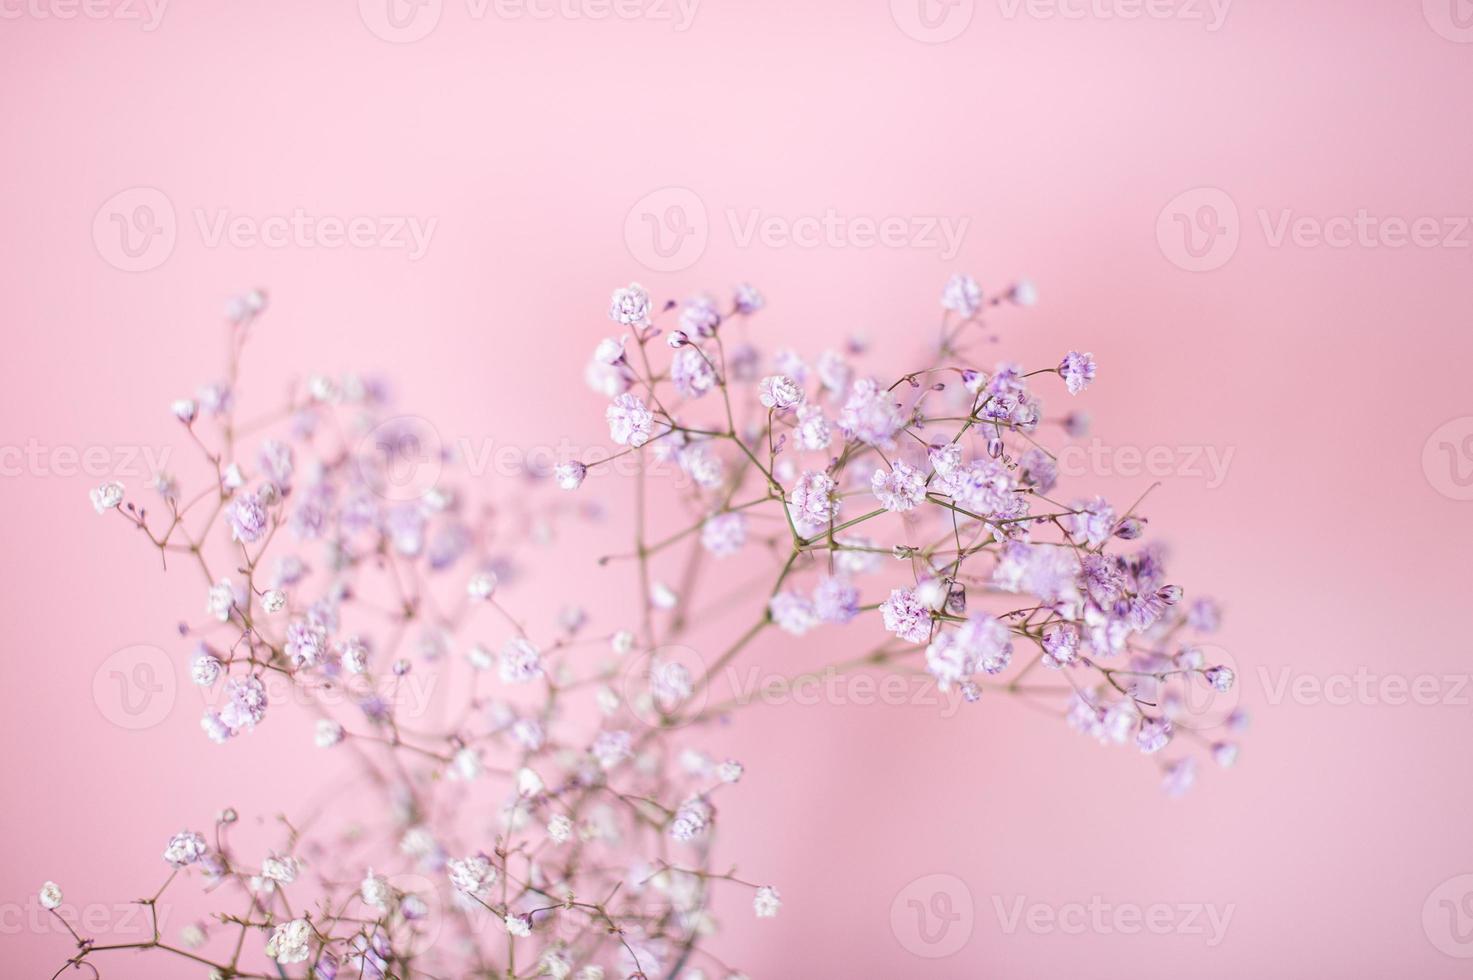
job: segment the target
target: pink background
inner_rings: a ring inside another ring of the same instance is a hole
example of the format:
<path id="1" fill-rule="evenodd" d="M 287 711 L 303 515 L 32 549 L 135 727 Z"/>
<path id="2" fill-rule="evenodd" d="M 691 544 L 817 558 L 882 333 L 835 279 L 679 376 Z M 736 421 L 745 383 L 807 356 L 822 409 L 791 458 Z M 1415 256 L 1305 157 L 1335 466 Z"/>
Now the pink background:
<path id="1" fill-rule="evenodd" d="M 171 625 L 203 601 L 193 580 L 164 576 L 122 524 L 95 519 L 85 498 L 96 477 L 55 474 L 58 447 L 163 447 L 178 436 L 166 405 L 216 374 L 223 297 L 259 283 L 274 299 L 252 362 L 263 388 L 296 369 L 388 368 L 404 401 L 448 430 L 516 446 L 603 444 L 600 401 L 579 380 L 612 286 L 637 278 L 665 297 L 752 280 L 770 297 L 756 336 L 814 353 L 856 328 L 899 357 L 929 340 L 941 282 L 966 269 L 994 288 L 1025 274 L 1040 285 L 1039 308 L 996 319 L 1011 356 L 1038 365 L 1074 345 L 1097 354 L 1102 377 L 1083 403 L 1109 445 L 1233 451 L 1223 484 L 1180 472 L 1152 497 L 1153 530 L 1174 542 L 1176 579 L 1225 601 L 1224 645 L 1238 665 L 1254 724 L 1235 772 L 1208 771 L 1188 798 L 1164 799 L 1148 761 L 1104 748 L 999 697 L 947 720 L 926 706 L 761 707 L 710 746 L 742 756 L 751 774 L 726 806 L 724 853 L 748 875 L 780 885 L 786 904 L 779 919 L 756 924 L 739 898 L 718 951 L 754 976 L 1122 977 L 1465 976 L 1473 949 L 1423 924 L 1423 904 L 1442 883 L 1473 870 L 1470 691 L 1443 680 L 1437 705 L 1270 697 L 1279 677 L 1468 675 L 1466 622 L 1470 503 L 1449 498 L 1447 469 L 1423 466 L 1423 446 L 1440 424 L 1473 413 L 1467 385 L 1473 293 L 1470 247 L 1275 246 L 1259 214 L 1455 218 L 1473 213 L 1472 54 L 1438 4 L 1238 1 L 1216 32 L 1188 19 L 1043 18 L 980 1 L 960 37 L 932 46 L 906 35 L 881 0 L 814 3 L 705 0 L 684 33 L 667 21 L 474 18 L 464 2 L 446 0 L 439 27 L 418 43 L 390 44 L 370 33 L 353 2 L 170 5 L 155 31 L 128 21 L 38 18 L 32 6 L 0 24 L 4 180 L 0 182 L 0 304 L 8 345 L 0 366 L 0 446 L 40 445 L 49 464 L 5 473 L 0 699 L 10 803 L 0 815 L 0 958 L 5 976 L 49 976 L 70 943 L 34 920 L 36 886 L 56 878 L 72 904 L 124 902 L 154 887 L 165 837 L 228 804 L 254 814 L 304 798 L 313 780 L 279 765 L 305 736 L 305 722 L 284 720 L 223 751 L 202 739 L 189 702 L 145 732 L 123 732 L 98 712 L 91 679 L 110 652 L 134 642 L 177 648 Z M 439 224 L 422 260 L 381 249 L 207 247 L 191 218 L 196 207 L 258 216 L 300 208 L 319 214 L 435 216 Z M 946 261 L 933 249 L 738 245 L 725 213 L 947 216 L 971 220 L 960 254 Z M 1203 935 L 1006 932 L 995 905 L 1089 903 L 1094 896 L 1114 905 L 1232 904 L 1225 941 L 1211 949 Z M 159 267 L 131 274 L 111 267 L 91 240 L 94 215 L 114 193 L 140 185 L 162 189 L 178 212 L 178 246 Z M 691 268 L 663 274 L 641 266 L 624 235 L 626 212 L 647 193 L 690 187 L 712 217 L 709 245 Z M 917 959 L 890 922 L 891 900 L 915 878 L 939 872 L 964 881 L 976 911 L 970 939 L 950 958 Z M 1239 210 L 1237 253 L 1213 271 L 1187 272 L 1157 240 L 1158 215 L 1180 192 L 1220 188 Z M 195 976 L 165 961 L 122 959 L 105 976 Z M 564 542 L 572 592 L 603 583 L 576 542 Z M 1130 497 L 1150 480 L 1093 476 L 1100 486 Z M 518 606 L 546 617 L 559 598 L 524 591 Z"/>

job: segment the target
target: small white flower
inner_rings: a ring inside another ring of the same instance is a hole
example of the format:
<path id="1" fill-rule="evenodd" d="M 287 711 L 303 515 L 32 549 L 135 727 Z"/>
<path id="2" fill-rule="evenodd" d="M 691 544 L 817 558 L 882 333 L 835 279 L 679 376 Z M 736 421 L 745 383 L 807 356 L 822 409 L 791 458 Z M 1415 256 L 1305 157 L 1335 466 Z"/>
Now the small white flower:
<path id="1" fill-rule="evenodd" d="M 735 783 L 739 781 L 744 773 L 744 767 L 739 761 L 729 759 L 721 763 L 717 769 L 718 778 L 725 783 Z"/>
<path id="2" fill-rule="evenodd" d="M 364 902 L 382 912 L 387 912 L 392 902 L 393 892 L 387 880 L 381 876 L 375 876 L 370 868 L 361 883 L 360 894 Z"/>
<path id="3" fill-rule="evenodd" d="M 772 375 L 762 379 L 759 384 L 759 400 L 764 407 L 780 411 L 792 408 L 804 400 L 804 392 L 795 379 L 786 375 Z"/>
<path id="4" fill-rule="evenodd" d="M 483 600 L 489 599 L 495 591 L 497 584 L 497 578 L 492 572 L 482 571 L 472 575 L 467 585 L 467 593 L 472 599 Z"/>
<path id="5" fill-rule="evenodd" d="M 481 758 L 478 752 L 471 748 L 467 747 L 461 749 L 453 756 L 449 773 L 450 778 L 463 781 L 471 781 L 479 777 L 483 770 Z"/>
<path id="6" fill-rule="evenodd" d="M 629 653 L 633 648 L 635 640 L 634 634 L 630 631 L 626 630 L 621 630 L 612 635 L 611 641 L 611 648 L 616 654 L 623 655 Z"/>
<path id="7" fill-rule="evenodd" d="M 531 921 L 530 916 L 519 914 L 508 914 L 504 920 L 507 930 L 512 936 L 521 937 L 528 937 L 531 932 Z"/>
<path id="8" fill-rule="evenodd" d="M 262 599 L 263 609 L 268 613 L 273 614 L 285 608 L 287 601 L 286 593 L 279 589 L 270 589 L 263 594 Z"/>
<path id="9" fill-rule="evenodd" d="M 541 794 L 545 788 L 544 781 L 535 771 L 529 768 L 524 767 L 519 769 L 516 775 L 517 791 L 520 796 L 531 797 Z"/>
<path id="10" fill-rule="evenodd" d="M 616 288 L 612 294 L 609 315 L 610 319 L 624 326 L 647 326 L 650 322 L 650 298 L 645 289 L 638 283 L 631 283 L 628 287 Z"/>
<path id="11" fill-rule="evenodd" d="M 360 675 L 366 672 L 368 652 L 366 645 L 357 637 L 351 637 L 341 644 L 340 651 L 341 662 L 344 670 L 349 674 Z"/>
<path id="12" fill-rule="evenodd" d="M 760 918 L 770 918 L 776 916 L 781 906 L 781 901 L 778 891 L 770 886 L 761 886 L 757 891 L 754 897 L 753 904 L 756 916 Z"/>
<path id="13" fill-rule="evenodd" d="M 267 942 L 265 949 L 266 954 L 281 964 L 292 964 L 305 961 L 309 955 L 309 946 L 312 936 L 311 927 L 305 919 L 293 919 L 277 927 Z"/>
<path id="14" fill-rule="evenodd" d="M 511 684 L 522 684 L 530 682 L 543 673 L 539 649 L 527 639 L 518 636 L 511 638 L 503 648 L 500 656 L 499 675 L 503 682 Z"/>
<path id="15" fill-rule="evenodd" d="M 629 336 L 625 335 L 617 338 L 603 338 L 596 347 L 593 356 L 593 360 L 600 364 L 612 366 L 623 360 Z"/>
<path id="16" fill-rule="evenodd" d="M 207 600 L 207 611 L 220 622 L 228 621 L 235 602 L 235 595 L 233 586 L 230 579 L 223 579 L 218 583 L 210 588 Z"/>
<path id="17" fill-rule="evenodd" d="M 91 502 L 98 514 L 104 513 L 108 510 L 117 508 L 122 502 L 124 495 L 124 488 L 122 484 L 114 481 L 104 483 L 90 491 Z"/>
<path id="18" fill-rule="evenodd" d="M 340 393 L 336 384 L 331 377 L 319 374 L 310 377 L 308 383 L 308 389 L 313 399 L 322 402 L 332 402 L 338 400 Z"/>
<path id="19" fill-rule="evenodd" d="M 60 888 L 54 881 L 46 881 L 39 892 L 39 899 L 41 904 L 45 909 L 52 910 L 57 909 L 62 902 L 63 896 Z"/>
<path id="20" fill-rule="evenodd" d="M 207 843 L 201 834 L 191 831 L 181 831 L 170 839 L 163 856 L 165 861 L 175 868 L 182 868 L 196 862 L 207 853 Z"/>
<path id="21" fill-rule="evenodd" d="M 549 837 L 555 842 L 560 844 L 568 841 L 571 837 L 573 824 L 570 818 L 562 814 L 555 814 L 548 820 L 547 829 Z"/>
<path id="22" fill-rule="evenodd" d="M 499 874 L 488 857 L 483 854 L 478 854 L 461 859 L 453 859 L 447 864 L 451 883 L 456 889 L 470 895 L 481 893 L 495 883 Z"/>
<path id="23" fill-rule="evenodd" d="M 629 732 L 620 730 L 602 731 L 596 737 L 590 750 L 603 769 L 611 769 L 627 758 L 632 754 L 631 744 L 632 740 Z"/>
<path id="24" fill-rule="evenodd" d="M 274 853 L 267 856 L 262 863 L 261 869 L 263 877 L 282 884 L 290 884 L 295 881 L 299 870 L 299 864 L 292 855 L 279 855 Z"/>
<path id="25" fill-rule="evenodd" d="M 943 308 L 969 318 L 975 315 L 981 307 L 983 298 L 980 286 L 971 276 L 958 274 L 952 276 L 944 287 L 941 302 Z"/>
<path id="26" fill-rule="evenodd" d="M 315 735 L 315 743 L 318 748 L 329 748 L 341 742 L 344 736 L 344 730 L 340 724 L 330 719 L 319 719 L 316 724 Z"/>
<path id="27" fill-rule="evenodd" d="M 580 487 L 586 476 L 587 468 L 583 463 L 576 461 L 570 461 L 556 465 L 554 472 L 555 479 L 559 487 L 566 491 L 573 491 Z"/>
<path id="28" fill-rule="evenodd" d="M 478 643 L 472 645 L 466 655 L 469 662 L 476 670 L 485 670 L 490 669 L 494 662 L 492 653 L 483 646 Z"/>
<path id="29" fill-rule="evenodd" d="M 198 415 L 198 403 L 191 399 L 180 399 L 172 402 L 171 411 L 178 419 L 186 424 L 192 423 Z"/>
<path id="30" fill-rule="evenodd" d="M 192 659 L 190 670 L 193 683 L 202 687 L 212 686 L 220 677 L 223 669 L 221 662 L 211 654 L 201 652 Z"/>
<path id="31" fill-rule="evenodd" d="M 555 980 L 565 980 L 571 974 L 572 966 L 567 954 L 564 950 L 554 947 L 544 951 L 540 963 L 542 974 L 551 977 Z"/>

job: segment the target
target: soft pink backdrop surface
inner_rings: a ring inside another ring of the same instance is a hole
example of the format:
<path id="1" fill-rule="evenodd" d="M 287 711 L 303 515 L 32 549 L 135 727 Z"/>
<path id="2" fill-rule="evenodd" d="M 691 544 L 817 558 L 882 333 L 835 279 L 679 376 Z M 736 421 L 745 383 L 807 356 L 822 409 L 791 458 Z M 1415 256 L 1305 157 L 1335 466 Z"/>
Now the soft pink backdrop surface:
<path id="1" fill-rule="evenodd" d="M 382 41 L 350 2 L 169 5 L 155 31 L 124 20 L 40 18 L 33 3 L 0 23 L 0 210 L 1 446 L 160 448 L 178 437 L 166 405 L 216 374 L 222 298 L 259 283 L 274 300 L 252 361 L 265 382 L 298 370 L 386 369 L 404 402 L 452 432 L 518 446 L 602 444 L 601 405 L 579 379 L 612 286 L 637 278 L 664 297 L 751 280 L 770 298 L 755 336 L 815 352 L 857 329 L 898 358 L 930 339 L 940 283 L 965 269 L 993 288 L 1024 274 L 1040 285 L 1038 309 L 997 318 L 1009 353 L 1035 365 L 1073 346 L 1095 352 L 1102 376 L 1083 403 L 1111 447 L 1207 447 L 1234 454 L 1222 484 L 1180 472 L 1152 497 L 1153 532 L 1173 542 L 1175 579 L 1224 600 L 1223 645 L 1238 664 L 1254 725 L 1236 771 L 1208 771 L 1188 798 L 1164 799 L 1149 764 L 1128 750 L 1103 750 L 1041 715 L 997 697 L 947 720 L 926 706 L 760 707 L 709 745 L 742 756 L 751 774 L 726 806 L 726 856 L 784 891 L 783 915 L 758 924 L 738 899 L 718 951 L 754 976 L 1449 977 L 1466 975 L 1473 948 L 1423 905 L 1445 881 L 1473 871 L 1470 693 L 1449 677 L 1466 676 L 1470 509 L 1422 450 L 1439 425 L 1469 415 L 1473 248 L 1274 244 L 1279 213 L 1453 219 L 1473 213 L 1472 50 L 1437 3 L 1236 2 L 1217 31 L 1185 18 L 1043 17 L 980 1 L 958 38 L 931 46 L 906 35 L 885 2 L 704 1 L 685 32 L 666 21 L 476 16 L 449 0 L 433 33 L 411 44 Z M 86 505 L 93 476 L 57 475 L 50 464 L 6 472 L 0 682 L 8 803 L 0 815 L 0 974 L 49 977 L 70 944 L 34 916 L 39 883 L 61 881 L 71 904 L 124 902 L 155 886 L 165 837 L 227 805 L 256 814 L 304 797 L 312 779 L 279 764 L 306 730 L 284 721 L 222 751 L 201 738 L 190 702 L 146 732 L 122 732 L 93 703 L 92 675 L 111 652 L 135 642 L 167 645 L 178 613 L 201 602 L 195 583 L 164 578 L 139 542 Z M 245 214 L 418 215 L 439 221 L 423 259 L 392 250 L 206 245 L 191 216 L 196 208 Z M 790 218 L 832 210 L 847 216 L 944 216 L 971 221 L 957 256 L 926 248 L 739 244 L 727 209 Z M 1005 930 L 998 905 L 1090 903 L 1199 903 L 1234 909 L 1225 936 Z M 111 266 L 93 242 L 94 217 L 115 193 L 157 187 L 178 211 L 178 245 L 161 266 L 132 274 Z M 688 187 L 711 216 L 708 246 L 687 270 L 646 269 L 625 235 L 626 214 L 648 193 Z M 969 938 L 952 957 L 919 959 L 891 923 L 891 901 L 914 879 L 936 873 L 964 881 L 976 913 Z M 1209 272 L 1181 268 L 1163 209 L 1185 191 L 1225 191 L 1238 209 L 1236 254 Z M 1438 677 L 1438 704 L 1271 696 L 1283 676 L 1322 682 L 1363 669 L 1397 678 Z M 122 959 L 105 976 L 194 976 L 174 963 Z M 601 581 L 577 556 L 566 563 L 572 593 Z M 1151 479 L 1085 477 L 1124 497 Z M 521 607 L 547 615 L 562 598 L 526 591 Z"/>

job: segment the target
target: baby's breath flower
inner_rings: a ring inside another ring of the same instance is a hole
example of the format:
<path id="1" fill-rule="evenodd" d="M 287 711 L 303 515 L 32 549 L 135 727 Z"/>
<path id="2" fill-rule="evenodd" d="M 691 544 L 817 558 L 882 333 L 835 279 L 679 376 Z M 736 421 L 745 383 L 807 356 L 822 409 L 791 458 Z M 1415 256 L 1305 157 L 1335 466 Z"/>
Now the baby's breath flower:
<path id="1" fill-rule="evenodd" d="M 488 857 L 483 854 L 477 854 L 461 859 L 453 859 L 448 864 L 448 872 L 452 885 L 460 891 L 470 895 L 478 895 L 490 888 L 498 878 L 498 872 Z"/>
<path id="2" fill-rule="evenodd" d="M 478 571 L 468 579 L 466 590 L 469 597 L 476 600 L 487 600 L 494 594 L 497 584 L 497 577 L 494 573 L 487 571 Z"/>
<path id="3" fill-rule="evenodd" d="M 120 483 L 114 481 L 103 483 L 89 493 L 91 502 L 98 514 L 104 513 L 108 510 L 117 508 L 122 502 L 124 495 L 124 486 Z"/>
<path id="4" fill-rule="evenodd" d="M 763 406 L 778 411 L 782 411 L 795 407 L 804 399 L 804 392 L 795 379 L 786 375 L 774 375 L 763 378 L 759 386 L 759 400 Z"/>
<path id="5" fill-rule="evenodd" d="M 39 900 L 42 907 L 48 910 L 55 910 L 62 904 L 63 896 L 60 888 L 54 881 L 46 881 L 39 892 Z"/>
<path id="6" fill-rule="evenodd" d="M 941 300 L 942 307 L 964 317 L 973 317 L 981 307 L 983 297 L 981 289 L 975 279 L 967 275 L 958 274 L 952 276 L 944 287 Z"/>
<path id="7" fill-rule="evenodd" d="M 568 841 L 572 836 L 573 824 L 570 818 L 562 814 L 555 814 L 549 820 L 547 826 L 547 833 L 553 841 L 560 844 Z"/>
<path id="8" fill-rule="evenodd" d="M 1070 350 L 1061 362 L 1058 369 L 1065 382 L 1070 395 L 1076 395 L 1083 390 L 1094 380 L 1096 369 L 1092 353 L 1080 353 Z"/>
<path id="9" fill-rule="evenodd" d="M 180 868 L 193 864 L 200 860 L 208 850 L 208 846 L 203 836 L 196 832 L 186 830 L 175 834 L 169 841 L 164 854 L 164 860 L 173 867 Z"/>
<path id="10" fill-rule="evenodd" d="M 609 314 L 611 320 L 625 326 L 648 326 L 650 322 L 650 299 L 648 293 L 637 283 L 631 283 L 629 286 L 615 289 L 611 299 Z"/>
<path id="11" fill-rule="evenodd" d="M 319 719 L 316 724 L 314 739 L 315 745 L 319 748 L 329 748 L 341 742 L 344 736 L 344 730 L 340 724 L 330 719 Z"/>
<path id="12" fill-rule="evenodd" d="M 303 962 L 309 957 L 312 934 L 310 924 L 304 919 L 293 919 L 276 927 L 265 946 L 266 955 L 274 959 L 280 964 L 287 965 Z"/>
<path id="13" fill-rule="evenodd" d="M 583 463 L 575 461 L 568 461 L 557 465 L 554 470 L 555 479 L 559 487 L 566 491 L 576 490 L 582 485 L 587 473 L 587 468 Z"/>
<path id="14" fill-rule="evenodd" d="M 757 917 L 762 918 L 770 918 L 776 916 L 781 906 L 781 901 L 777 889 L 771 886 L 761 886 L 756 891 L 753 902 L 754 910 Z"/>
<path id="15" fill-rule="evenodd" d="M 636 395 L 626 392 L 615 397 L 605 413 L 612 440 L 621 445 L 628 445 L 636 448 L 644 445 L 652 436 L 654 424 L 653 415 L 643 401 Z"/>

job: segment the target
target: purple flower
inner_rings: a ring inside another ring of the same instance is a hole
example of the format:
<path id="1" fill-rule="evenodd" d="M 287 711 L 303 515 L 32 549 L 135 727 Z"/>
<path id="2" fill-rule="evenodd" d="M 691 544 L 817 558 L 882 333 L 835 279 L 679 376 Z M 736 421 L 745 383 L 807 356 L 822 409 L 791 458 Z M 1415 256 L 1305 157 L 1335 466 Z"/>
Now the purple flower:
<path id="1" fill-rule="evenodd" d="M 974 316 L 981 307 L 983 298 L 982 291 L 976 280 L 970 276 L 958 274 L 950 278 L 943 289 L 941 300 L 942 307 L 966 318 Z"/>
<path id="2" fill-rule="evenodd" d="M 765 304 L 765 300 L 761 293 L 749 284 L 741 283 L 734 288 L 734 306 L 739 313 L 747 315 L 762 309 Z"/>
<path id="3" fill-rule="evenodd" d="M 615 397 L 606 411 L 606 419 L 609 425 L 612 440 L 618 444 L 636 447 L 644 445 L 653 433 L 654 417 L 643 401 L 636 395 L 626 392 Z"/>
<path id="4" fill-rule="evenodd" d="M 1075 395 L 1086 388 L 1094 379 L 1096 371 L 1095 362 L 1092 353 L 1081 353 L 1069 351 L 1058 366 L 1058 371 L 1063 378 L 1071 395 Z"/>
<path id="5" fill-rule="evenodd" d="M 716 387 L 717 381 L 716 373 L 707 355 L 695 346 L 685 346 L 674 355 L 671 365 L 671 380 L 676 388 L 684 397 L 692 399 L 699 398 Z"/>
<path id="6" fill-rule="evenodd" d="M 802 635 L 818 624 L 819 620 L 813 602 L 807 597 L 792 591 L 781 591 L 770 598 L 768 605 L 769 615 L 774 623 L 785 631 L 794 635 Z"/>
<path id="7" fill-rule="evenodd" d="M 681 328 L 688 334 L 703 337 L 712 337 L 721 321 L 721 316 L 715 302 L 711 297 L 703 295 L 687 301 L 680 313 Z"/>
<path id="8" fill-rule="evenodd" d="M 926 483 L 925 476 L 917 470 L 901 460 L 896 460 L 890 470 L 876 469 L 871 481 L 872 490 L 884 508 L 893 512 L 911 511 L 924 500 Z"/>
<path id="9" fill-rule="evenodd" d="M 868 445 L 886 448 L 893 446 L 895 434 L 904 426 L 906 420 L 890 394 L 871 379 L 862 379 L 855 382 L 838 420 L 839 427 L 847 439 L 855 439 Z"/>
<path id="10" fill-rule="evenodd" d="M 1077 655 L 1080 639 L 1078 628 L 1071 624 L 1056 624 L 1046 629 L 1043 635 L 1044 656 L 1042 661 L 1047 667 L 1060 668 L 1074 661 Z"/>
<path id="11" fill-rule="evenodd" d="M 228 517 L 231 529 L 232 540 L 248 543 L 255 543 L 266 533 L 268 520 L 267 512 L 258 495 L 253 493 L 243 493 L 236 496 L 228 510 Z"/>
<path id="12" fill-rule="evenodd" d="M 609 313 L 609 318 L 615 322 L 625 326 L 648 326 L 650 322 L 650 299 L 648 293 L 637 283 L 632 283 L 627 287 L 615 289 L 612 295 Z"/>
<path id="13" fill-rule="evenodd" d="M 831 576 L 825 578 L 815 589 L 813 597 L 813 608 L 819 619 L 826 623 L 841 624 L 849 622 L 858 614 L 859 600 L 858 590 L 843 576 Z"/>
<path id="14" fill-rule="evenodd" d="M 219 720 L 230 729 L 231 734 L 238 734 L 242 731 L 252 729 L 263 720 L 268 703 L 264 684 L 254 676 L 242 677 L 233 677 L 226 681 L 224 692 L 227 700 L 219 712 Z"/>
<path id="15" fill-rule="evenodd" d="M 837 503 L 833 496 L 837 484 L 823 471 L 807 471 L 802 474 L 789 493 L 788 502 L 791 515 L 801 533 L 812 533 L 827 525 L 837 514 Z"/>
<path id="16" fill-rule="evenodd" d="M 722 558 L 734 554 L 741 549 L 747 538 L 747 520 L 744 514 L 739 512 L 729 512 L 708 517 L 702 527 L 701 538 L 703 546 L 715 557 Z"/>
<path id="17" fill-rule="evenodd" d="M 900 638 L 913 643 L 923 643 L 929 639 L 932 619 L 930 611 L 922 604 L 914 589 L 894 589 L 880 607 L 885 628 Z"/>
<path id="18" fill-rule="evenodd" d="M 1164 748 L 1171 741 L 1172 727 L 1170 722 L 1165 719 L 1145 719 L 1141 724 L 1136 737 L 1137 746 L 1143 753 L 1152 754 Z"/>

